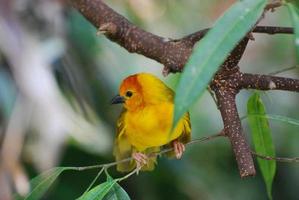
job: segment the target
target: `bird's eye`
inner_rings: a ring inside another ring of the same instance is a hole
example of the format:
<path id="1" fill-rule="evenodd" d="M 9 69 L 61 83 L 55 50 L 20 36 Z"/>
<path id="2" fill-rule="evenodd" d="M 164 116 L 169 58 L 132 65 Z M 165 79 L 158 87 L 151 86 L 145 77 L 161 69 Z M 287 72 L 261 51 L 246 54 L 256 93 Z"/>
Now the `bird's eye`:
<path id="1" fill-rule="evenodd" d="M 134 94 L 130 91 L 127 91 L 126 94 L 127 97 L 130 97 Z"/>

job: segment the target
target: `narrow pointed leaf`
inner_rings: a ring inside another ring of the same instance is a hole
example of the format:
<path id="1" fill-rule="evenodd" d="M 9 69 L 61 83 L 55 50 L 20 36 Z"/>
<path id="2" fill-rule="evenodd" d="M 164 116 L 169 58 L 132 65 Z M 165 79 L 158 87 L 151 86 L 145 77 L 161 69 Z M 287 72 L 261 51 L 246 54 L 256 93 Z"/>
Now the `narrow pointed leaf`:
<path id="1" fill-rule="evenodd" d="M 50 187 L 52 184 L 63 171 L 74 169 L 70 167 L 57 167 L 52 169 L 51 169 L 39 175 L 31 180 L 30 183 L 31 190 L 29 194 L 25 197 L 25 200 L 37 200 L 41 198 L 44 194 Z"/>
<path id="2" fill-rule="evenodd" d="M 105 175 L 106 173 L 107 178 L 106 182 L 103 183 L 95 187 L 89 191 L 85 193 L 80 197 L 79 196 L 79 200 L 104 200 L 105 198 L 113 189 L 116 183 L 116 180 L 115 180 L 109 175 L 107 170 L 105 170 Z"/>
<path id="3" fill-rule="evenodd" d="M 297 63 L 299 63 L 299 4 L 297 0 L 296 4 L 297 3 L 296 5 L 294 0 L 294 3 L 287 3 L 287 5 L 290 15 L 292 19 L 295 32 L 295 41 L 296 51 Z"/>
<path id="4" fill-rule="evenodd" d="M 207 35 L 196 44 L 182 74 L 176 91 L 175 102 L 174 122 L 173 125 L 174 127 L 181 117 L 188 109 L 199 97 L 204 92 L 213 76 L 229 54 L 238 43 L 250 30 L 254 25 L 262 13 L 267 0 L 244 0 L 242 1 L 238 1 L 229 9 L 226 12 L 222 17 L 218 19 L 212 29 L 207 34 Z"/>
<path id="5" fill-rule="evenodd" d="M 130 200 L 130 198 L 124 189 L 117 183 L 116 182 L 108 193 L 104 198 L 104 200 Z M 109 175 L 107 171 L 104 172 L 106 172 L 107 180 L 108 181 L 114 181 L 112 177 Z"/>
<path id="6" fill-rule="evenodd" d="M 250 98 L 247 105 L 248 120 L 249 124 L 252 134 L 252 139 L 254 146 L 255 151 L 260 154 L 275 157 L 275 152 L 268 120 L 267 121 L 266 115 L 265 108 L 262 102 L 258 93 L 254 93 Z M 276 168 L 276 160 L 264 160 L 257 157 L 259 167 L 266 185 L 267 192 L 269 199 L 272 199 L 272 185 L 275 174 Z M 255 116 L 257 115 L 263 115 L 266 117 Z"/>
<path id="7" fill-rule="evenodd" d="M 79 198 L 79 200 L 103 200 L 104 198 L 109 192 L 113 187 L 115 185 L 116 181 L 112 180 L 113 181 L 107 181 L 95 187 L 89 191 Z"/>
<path id="8" fill-rule="evenodd" d="M 114 185 L 108 193 L 104 198 L 104 200 L 130 200 L 130 197 L 129 196 L 123 188 L 117 183 L 114 184 Z"/>

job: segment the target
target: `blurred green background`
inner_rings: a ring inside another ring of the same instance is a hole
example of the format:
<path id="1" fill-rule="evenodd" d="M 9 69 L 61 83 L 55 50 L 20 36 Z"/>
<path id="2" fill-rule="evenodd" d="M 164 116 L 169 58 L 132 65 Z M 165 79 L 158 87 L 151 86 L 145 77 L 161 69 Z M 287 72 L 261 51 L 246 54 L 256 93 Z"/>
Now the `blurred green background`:
<path id="1" fill-rule="evenodd" d="M 109 162 L 113 162 L 112 147 L 115 131 L 115 124 L 122 107 L 110 105 L 110 100 L 117 92 L 122 79 L 131 74 L 142 72 L 149 72 L 158 76 L 174 90 L 180 74 L 171 74 L 167 77 L 162 77 L 161 72 L 162 68 L 161 64 L 137 54 L 131 54 L 103 36 L 96 36 L 96 29 L 75 10 L 62 0 L 1 0 L 0 7 L 0 135 L 1 154 L 0 167 L 0 199 L 10 199 L 13 192 L 26 193 L 28 190 L 28 181 L 39 173 L 55 166 L 83 166 Z M 156 170 L 152 172 L 141 173 L 120 183 L 133 200 L 193 199 L 197 200 L 234 199 L 267 199 L 266 190 L 259 171 L 255 178 L 240 179 L 235 160 L 228 139 L 221 138 L 189 146 L 182 160 L 169 160 L 160 157 Z M 105 2 L 135 24 L 151 32 L 164 37 L 179 38 L 187 34 L 212 26 L 214 21 L 235 1 L 201 0 L 160 0 L 106 0 Z M 259 73 L 265 74 L 295 65 L 295 52 L 292 35 L 278 35 L 254 34 L 255 40 L 250 42 L 240 65 L 242 72 Z M 212 98 L 207 92 L 190 110 L 192 123 L 192 138 L 198 138 L 216 133 L 222 129 L 222 120 Z M 97 169 L 80 172 L 67 172 L 62 175 L 43 199 L 75 199 L 83 193 L 97 173 Z M 277 173 L 273 185 L 273 199 L 299 199 L 299 165 L 278 163 Z M 299 155 L 299 127 L 277 122 L 271 120 L 271 124 L 277 155 L 292 157 Z M 282 115 L 299 119 L 298 105 L 299 93 L 273 91 L 264 93 L 263 97 L 268 113 Z M 261 25 L 292 26 L 286 8 L 282 7 L 273 13 L 267 13 Z M 252 91 L 242 91 L 237 98 L 240 116 L 246 115 L 246 102 Z M 298 70 L 293 70 L 279 75 L 298 78 Z M 246 136 L 250 141 L 250 133 L 245 119 L 243 123 Z M 114 177 L 123 176 L 110 167 L 109 172 Z"/>

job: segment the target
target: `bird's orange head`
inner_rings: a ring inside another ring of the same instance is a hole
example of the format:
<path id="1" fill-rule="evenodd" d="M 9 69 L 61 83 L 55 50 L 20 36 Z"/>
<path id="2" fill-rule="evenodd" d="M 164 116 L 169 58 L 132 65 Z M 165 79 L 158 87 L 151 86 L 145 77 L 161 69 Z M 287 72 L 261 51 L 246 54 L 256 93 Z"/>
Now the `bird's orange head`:
<path id="1" fill-rule="evenodd" d="M 128 77 L 123 80 L 120 86 L 119 91 L 119 95 L 118 95 L 112 99 L 112 104 L 123 103 L 125 108 L 129 110 L 133 110 L 140 109 L 147 105 L 159 103 L 162 101 L 173 101 L 173 93 L 171 89 L 166 86 L 163 82 L 156 77 L 150 74 L 146 73 L 141 73 L 139 74 L 135 74 Z"/>

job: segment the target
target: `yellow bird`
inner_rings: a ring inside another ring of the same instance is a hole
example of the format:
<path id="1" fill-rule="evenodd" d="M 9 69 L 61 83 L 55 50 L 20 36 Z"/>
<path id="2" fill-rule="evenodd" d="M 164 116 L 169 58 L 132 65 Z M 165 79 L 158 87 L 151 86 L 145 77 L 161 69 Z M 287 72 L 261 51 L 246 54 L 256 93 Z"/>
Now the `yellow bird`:
<path id="1" fill-rule="evenodd" d="M 185 149 L 184 144 L 191 140 L 191 127 L 189 113 L 185 113 L 171 133 L 174 108 L 174 92 L 156 77 L 148 73 L 140 73 L 125 78 L 120 85 L 119 94 L 112 99 L 111 103 L 114 104 L 123 103 L 124 108 L 117 122 L 117 132 L 114 147 L 114 155 L 117 161 L 133 156 L 134 161 L 121 163 L 117 165 L 117 170 L 124 172 L 133 170 L 136 166 L 142 170 L 153 170 L 156 162 L 156 157 L 147 156 L 152 153 L 157 152 L 162 148 L 171 147 L 175 148 L 171 155 L 175 154 L 176 158 L 180 159 Z"/>

